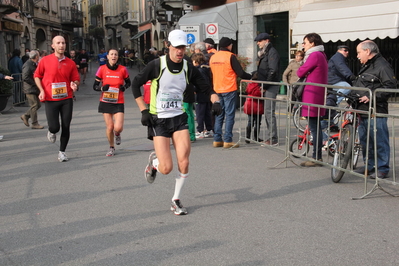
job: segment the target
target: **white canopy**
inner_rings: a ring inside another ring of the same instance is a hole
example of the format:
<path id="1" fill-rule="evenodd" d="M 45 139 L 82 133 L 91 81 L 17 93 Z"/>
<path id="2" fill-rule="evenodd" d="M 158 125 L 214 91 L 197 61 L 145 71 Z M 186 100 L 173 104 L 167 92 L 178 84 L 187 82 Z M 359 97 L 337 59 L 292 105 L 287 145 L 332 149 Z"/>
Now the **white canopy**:
<path id="1" fill-rule="evenodd" d="M 192 11 L 181 17 L 178 23 L 180 25 L 198 25 L 202 23 L 218 23 L 219 36 L 228 37 L 236 40 L 236 34 L 238 30 L 238 25 L 237 8 L 236 3 L 231 3 L 229 4 L 223 5 L 211 8 Z"/>
<path id="2" fill-rule="evenodd" d="M 337 0 L 339 1 L 318 2 L 306 5 L 300 10 L 294 22 L 292 39 L 293 43 L 301 43 L 305 35 L 312 32 L 318 33 L 322 38 L 324 42 L 332 41 L 335 42 L 339 40 L 343 41 L 360 39 L 363 40 L 367 38 L 372 39 L 379 38 L 383 39 L 387 37 L 394 38 L 399 36 L 399 0 Z"/>

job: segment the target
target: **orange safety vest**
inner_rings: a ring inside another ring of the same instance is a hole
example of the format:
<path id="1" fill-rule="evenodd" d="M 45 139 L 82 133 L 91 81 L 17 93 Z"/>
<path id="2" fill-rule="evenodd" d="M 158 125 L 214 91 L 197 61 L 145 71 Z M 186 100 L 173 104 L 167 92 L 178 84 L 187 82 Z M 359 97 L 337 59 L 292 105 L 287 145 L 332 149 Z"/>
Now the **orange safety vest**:
<path id="1" fill-rule="evenodd" d="M 209 49 L 207 52 L 210 53 L 215 53 L 218 51 L 214 48 Z"/>
<path id="2" fill-rule="evenodd" d="M 231 52 L 222 50 L 215 53 L 211 58 L 209 64 L 212 72 L 213 80 L 213 88 L 216 93 L 225 93 L 235 91 L 237 90 L 237 76 L 231 65 L 230 59 L 233 54 Z"/>

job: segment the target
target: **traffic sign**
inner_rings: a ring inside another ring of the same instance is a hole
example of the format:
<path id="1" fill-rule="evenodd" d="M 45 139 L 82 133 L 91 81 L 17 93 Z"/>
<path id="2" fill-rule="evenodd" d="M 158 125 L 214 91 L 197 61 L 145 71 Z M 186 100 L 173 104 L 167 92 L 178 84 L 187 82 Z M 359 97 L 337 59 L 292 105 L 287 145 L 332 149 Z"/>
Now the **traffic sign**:
<path id="1" fill-rule="evenodd" d="M 219 40 L 219 37 L 218 32 L 219 34 L 218 27 L 218 23 L 205 23 L 205 32 L 206 38 L 210 38 L 214 40 L 217 44 Z"/>
<path id="2" fill-rule="evenodd" d="M 189 25 L 180 25 L 180 29 L 186 33 L 187 35 L 187 43 L 190 44 L 201 41 L 200 40 L 200 26 L 194 25 L 193 26 Z"/>
<path id="3" fill-rule="evenodd" d="M 187 34 L 187 44 L 190 44 L 195 43 L 196 40 L 195 35 L 194 35 L 190 33 L 191 34 Z"/>

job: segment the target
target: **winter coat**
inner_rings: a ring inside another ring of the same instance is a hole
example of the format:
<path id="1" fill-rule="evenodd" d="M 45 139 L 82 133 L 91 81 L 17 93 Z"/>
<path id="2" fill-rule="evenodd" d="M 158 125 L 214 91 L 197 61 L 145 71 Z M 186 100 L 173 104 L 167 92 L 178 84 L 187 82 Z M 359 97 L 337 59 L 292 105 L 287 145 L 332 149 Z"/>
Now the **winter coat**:
<path id="1" fill-rule="evenodd" d="M 289 63 L 289 64 L 286 69 L 283 73 L 282 79 L 284 83 L 292 84 L 298 81 L 297 71 L 303 62 L 304 61 L 297 62 L 299 61 L 293 60 Z"/>
<path id="2" fill-rule="evenodd" d="M 304 64 L 298 69 L 297 74 L 299 78 L 307 76 L 306 82 L 311 83 L 327 84 L 328 74 L 328 68 L 326 56 L 324 52 L 316 51 L 311 53 Z M 310 85 L 306 85 L 302 97 L 302 102 L 305 103 L 324 105 L 325 87 L 316 86 Z M 316 107 L 308 106 L 304 105 L 302 108 L 302 116 L 316 117 L 325 115 L 325 109 Z"/>
<path id="3" fill-rule="evenodd" d="M 197 68 L 208 84 L 211 86 L 211 80 L 210 67 L 207 65 L 200 65 L 202 66 L 197 66 Z M 208 94 L 203 93 L 195 88 L 196 96 L 196 102 L 199 103 L 206 103 L 210 102 L 210 98 Z"/>
<path id="4" fill-rule="evenodd" d="M 339 82 L 343 81 L 347 82 L 351 85 L 351 81 L 350 79 L 353 74 L 349 68 L 346 63 L 345 58 L 341 53 L 338 52 L 332 56 L 328 62 L 328 83 L 329 85 L 333 85 Z"/>
<path id="5" fill-rule="evenodd" d="M 372 92 L 378 88 L 382 88 L 397 89 L 397 81 L 393 70 L 391 66 L 380 54 L 376 54 L 373 58 L 369 59 L 361 68 L 354 82 L 354 87 L 360 87 L 369 88 Z M 388 113 L 388 100 L 392 93 L 380 92 L 376 94 L 377 105 L 376 103 L 377 113 Z M 355 95 L 359 98 L 363 96 L 371 97 L 367 91 L 351 91 L 351 95 Z M 369 103 L 358 103 L 357 109 L 368 111 L 369 109 Z"/>
<path id="6" fill-rule="evenodd" d="M 21 74 L 22 72 L 22 67 L 23 65 L 21 57 L 15 56 L 11 58 L 8 63 L 8 68 L 11 74 Z M 19 81 L 20 79 L 20 75 L 16 75 L 15 77 L 14 75 L 14 81 Z"/>
<path id="7" fill-rule="evenodd" d="M 247 98 L 244 105 L 244 113 L 250 115 L 259 115 L 264 114 L 264 101 L 259 99 Z M 248 96 L 259 97 L 261 97 L 261 91 L 260 84 L 256 83 L 249 83 L 247 86 L 246 91 Z"/>
<path id="8" fill-rule="evenodd" d="M 273 46 L 272 43 L 269 43 L 264 53 L 259 59 L 257 72 L 259 81 L 268 81 L 279 82 L 280 80 L 279 66 L 280 62 L 280 57 L 277 51 Z"/>
<path id="9" fill-rule="evenodd" d="M 35 71 L 37 67 L 37 64 L 33 61 L 29 59 L 29 60 L 25 62 L 22 68 L 22 70 L 23 90 L 25 94 L 32 94 L 39 95 L 40 91 L 37 86 L 33 77 Z"/>

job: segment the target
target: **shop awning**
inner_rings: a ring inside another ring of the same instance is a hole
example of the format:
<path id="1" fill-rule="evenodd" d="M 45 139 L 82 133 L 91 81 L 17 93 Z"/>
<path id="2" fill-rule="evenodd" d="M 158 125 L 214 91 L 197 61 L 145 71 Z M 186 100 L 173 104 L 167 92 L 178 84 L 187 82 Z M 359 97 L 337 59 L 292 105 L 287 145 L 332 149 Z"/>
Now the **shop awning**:
<path id="1" fill-rule="evenodd" d="M 200 10 L 192 11 L 181 17 L 178 23 L 180 25 L 198 25 L 202 23 L 218 23 L 219 37 L 227 37 L 231 38 L 236 39 L 236 34 L 238 30 L 238 25 L 237 8 L 236 3 L 231 3 L 229 4 L 223 5 L 216 7 L 205 9 Z"/>
<path id="2" fill-rule="evenodd" d="M 293 43 L 302 43 L 303 37 L 307 34 L 313 32 L 318 33 L 322 38 L 324 42 L 332 41 L 335 42 L 339 40 L 343 41 L 360 39 L 360 40 L 380 38 L 383 39 L 387 37 L 394 38 L 399 37 L 399 1 L 395 0 L 381 0 L 377 1 L 373 0 L 345 0 L 343 1 L 338 1 L 318 2 L 305 5 L 299 12 L 294 22 L 292 39 Z"/>
<path id="3" fill-rule="evenodd" d="M 139 32 L 131 38 L 130 39 L 132 40 L 140 38 L 140 37 L 150 30 L 151 29 L 146 29 L 148 30 L 144 30 Z"/>

